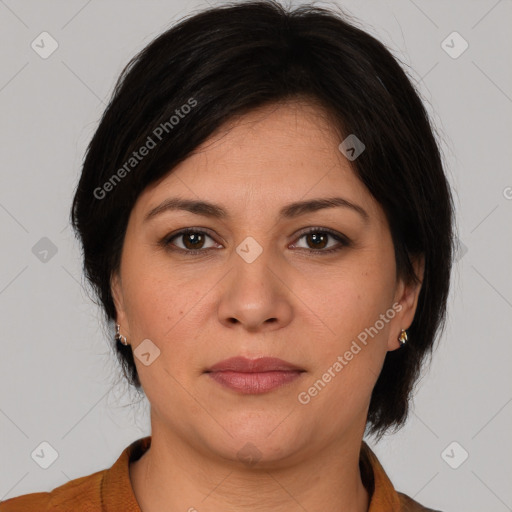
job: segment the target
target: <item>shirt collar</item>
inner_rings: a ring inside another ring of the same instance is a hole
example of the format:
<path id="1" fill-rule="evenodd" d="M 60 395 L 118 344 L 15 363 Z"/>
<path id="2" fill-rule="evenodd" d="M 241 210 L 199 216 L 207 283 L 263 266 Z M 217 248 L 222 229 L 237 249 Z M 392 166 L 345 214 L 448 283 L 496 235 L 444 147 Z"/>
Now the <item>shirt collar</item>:
<path id="1" fill-rule="evenodd" d="M 147 436 L 131 443 L 121 454 L 112 467 L 107 470 L 103 479 L 101 489 L 101 496 L 102 502 L 105 512 L 117 512 L 120 510 L 127 512 L 141 512 L 140 508 L 133 491 L 129 473 L 129 466 L 130 462 L 138 459 L 150 447 L 151 441 L 151 436 Z"/>

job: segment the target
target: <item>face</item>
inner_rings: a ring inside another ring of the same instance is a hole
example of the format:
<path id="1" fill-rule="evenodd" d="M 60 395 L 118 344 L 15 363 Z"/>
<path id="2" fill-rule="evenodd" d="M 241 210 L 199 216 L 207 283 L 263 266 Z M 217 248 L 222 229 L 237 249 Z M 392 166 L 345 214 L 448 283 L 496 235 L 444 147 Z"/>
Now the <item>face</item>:
<path id="1" fill-rule="evenodd" d="M 151 405 L 152 429 L 182 439 L 202 452 L 236 460 L 248 449 L 257 451 L 260 461 L 299 460 L 344 440 L 362 438 L 371 393 L 388 350 L 398 349 L 397 335 L 412 324 L 419 290 L 397 279 L 393 244 L 384 212 L 353 172 L 348 161 L 338 148 L 341 141 L 318 107 L 309 104 L 291 103 L 262 108 L 227 124 L 159 182 L 143 190 L 131 213 L 123 247 L 120 272 L 113 277 L 112 288 L 122 334 L 126 336 L 133 350 L 141 384 Z M 250 359 L 273 357 L 287 362 L 300 371 L 245 373 L 209 372 L 213 365 L 237 355 Z M 225 211 L 223 216 L 213 214 L 213 208 L 157 208 L 172 198 L 212 203 Z M 289 207 L 292 203 L 339 198 L 336 206 L 319 208 Z"/>

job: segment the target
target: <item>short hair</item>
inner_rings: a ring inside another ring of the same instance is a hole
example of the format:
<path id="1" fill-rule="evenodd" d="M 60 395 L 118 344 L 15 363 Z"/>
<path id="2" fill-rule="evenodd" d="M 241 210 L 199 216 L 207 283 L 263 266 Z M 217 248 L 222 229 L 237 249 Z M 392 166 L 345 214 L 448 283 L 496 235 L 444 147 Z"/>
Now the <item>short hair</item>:
<path id="1" fill-rule="evenodd" d="M 411 396 L 427 355 L 431 356 L 435 338 L 444 328 L 454 246 L 453 201 L 436 139 L 437 133 L 411 80 L 385 45 L 360 28 L 344 13 L 304 4 L 292 10 L 273 0 L 224 3 L 188 16 L 157 37 L 127 63 L 117 81 L 111 99 L 88 146 L 71 210 L 71 222 L 83 249 L 84 272 L 109 324 L 117 317 L 111 291 L 111 276 L 119 270 L 121 252 L 129 216 L 139 194 L 150 184 L 162 178 L 227 121 L 263 106 L 307 99 L 320 107 L 343 137 L 353 134 L 366 146 L 362 154 L 350 163 L 352 170 L 385 211 L 394 245 L 397 275 L 408 283 L 420 281 L 412 265 L 413 258 L 423 256 L 426 265 L 414 320 L 408 330 L 409 342 L 402 349 L 388 352 L 371 396 L 366 425 L 368 433 L 382 436 L 388 429 L 401 427 L 407 418 Z M 115 350 L 125 377 L 139 392 L 141 388 L 131 347 L 117 342 Z M 150 138 L 154 145 L 143 158 L 134 158 L 133 152 L 150 145 Z"/>

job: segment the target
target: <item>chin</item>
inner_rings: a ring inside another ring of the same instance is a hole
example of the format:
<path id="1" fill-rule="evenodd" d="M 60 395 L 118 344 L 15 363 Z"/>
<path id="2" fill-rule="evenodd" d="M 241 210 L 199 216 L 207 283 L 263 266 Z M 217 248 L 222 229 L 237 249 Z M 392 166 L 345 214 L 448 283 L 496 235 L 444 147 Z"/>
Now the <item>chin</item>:
<path id="1" fill-rule="evenodd" d="M 282 411 L 287 409 L 281 409 L 272 414 L 266 413 L 250 413 L 230 419 L 224 415 L 221 425 L 226 429 L 216 429 L 216 434 L 213 438 L 210 429 L 205 440 L 210 450 L 217 453 L 223 458 L 242 463 L 254 468 L 276 467 L 276 463 L 292 458 L 302 449 L 307 448 L 309 441 L 309 436 L 304 436 L 304 432 L 300 432 L 301 428 L 295 427 Z M 295 416 L 294 421 L 298 420 Z"/>

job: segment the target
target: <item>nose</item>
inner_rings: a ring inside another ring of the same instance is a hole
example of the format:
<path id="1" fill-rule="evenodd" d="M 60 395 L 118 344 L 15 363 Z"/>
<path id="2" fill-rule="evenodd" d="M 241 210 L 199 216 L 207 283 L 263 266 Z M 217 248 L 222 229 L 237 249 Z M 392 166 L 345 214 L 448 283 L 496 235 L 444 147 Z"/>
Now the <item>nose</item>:
<path id="1" fill-rule="evenodd" d="M 250 332 L 267 331 L 283 328 L 291 321 L 293 312 L 293 286 L 283 267 L 279 265 L 277 259 L 272 257 L 271 251 L 264 250 L 253 260 L 233 251 L 232 264 L 232 269 L 221 283 L 221 295 L 219 301 L 218 311 L 219 321 L 228 327 L 240 324 L 240 328 Z"/>

